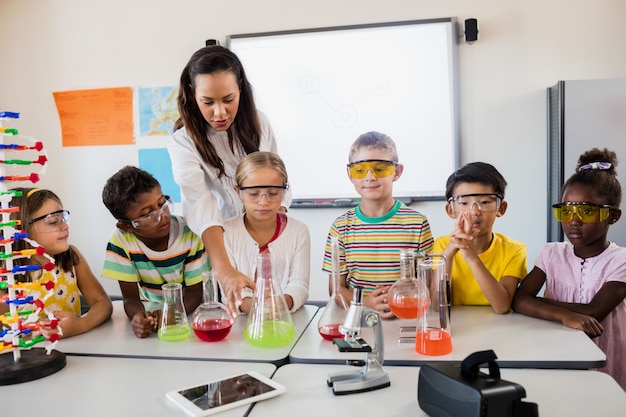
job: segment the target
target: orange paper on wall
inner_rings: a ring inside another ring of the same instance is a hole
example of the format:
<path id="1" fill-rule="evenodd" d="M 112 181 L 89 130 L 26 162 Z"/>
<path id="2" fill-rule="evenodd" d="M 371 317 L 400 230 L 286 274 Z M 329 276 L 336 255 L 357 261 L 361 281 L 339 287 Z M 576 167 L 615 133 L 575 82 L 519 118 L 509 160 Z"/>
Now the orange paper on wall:
<path id="1" fill-rule="evenodd" d="M 53 92 L 53 95 L 61 123 L 62 141 L 62 146 L 89 146 L 134 144 L 132 104 L 133 98 L 131 87 L 81 90 L 58 92 Z"/>

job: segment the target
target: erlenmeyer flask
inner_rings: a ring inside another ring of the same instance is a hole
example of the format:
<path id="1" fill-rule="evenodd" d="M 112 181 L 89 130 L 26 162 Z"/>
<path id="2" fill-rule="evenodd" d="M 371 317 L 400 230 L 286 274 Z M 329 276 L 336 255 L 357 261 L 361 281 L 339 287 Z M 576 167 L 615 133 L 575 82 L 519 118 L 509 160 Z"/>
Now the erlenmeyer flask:
<path id="1" fill-rule="evenodd" d="M 272 257 L 271 253 L 263 252 L 257 256 L 256 288 L 253 296 L 251 308 L 244 334 L 245 339 L 252 345 L 260 347 L 280 347 L 288 344 L 295 338 L 295 329 L 290 312 L 288 308 L 279 283 L 273 279 L 274 275 Z"/>
<path id="2" fill-rule="evenodd" d="M 443 255 L 429 255 L 424 260 L 419 262 L 419 268 L 425 284 L 430 295 L 430 304 L 422 318 L 418 320 L 416 339 L 416 352 L 426 355 L 444 355 L 452 352 L 452 346 L 451 333 L 449 323 L 449 308 L 447 298 L 448 294 L 445 258 Z"/>
<path id="3" fill-rule="evenodd" d="M 333 291 L 325 308 L 323 313 L 318 322 L 318 331 L 325 340 L 331 341 L 335 338 L 343 338 L 343 334 L 340 333 L 339 326 L 344 323 L 349 308 L 349 304 L 341 294 L 339 290 L 340 281 L 339 252 L 339 247 L 338 238 L 334 236 L 331 239 L 331 262 L 332 268 L 331 275 Z"/>
<path id="4" fill-rule="evenodd" d="M 166 341 L 178 341 L 183 340 L 189 337 L 191 332 L 189 325 L 187 315 L 182 300 L 182 284 L 178 283 L 169 283 L 162 285 L 163 297 L 163 302 L 160 325 L 157 334 L 160 339 Z"/>
<path id="5" fill-rule="evenodd" d="M 213 271 L 209 271 L 202 274 L 203 280 L 203 303 L 194 310 L 191 320 L 192 324 L 192 328 L 197 337 L 201 340 L 209 342 L 215 342 L 224 339 L 229 333 L 232 327 L 233 322 L 224 305 L 218 301 L 217 287 Z"/>
<path id="6" fill-rule="evenodd" d="M 421 253 L 417 253 L 411 249 L 400 249 L 400 266 L 401 272 L 400 277 L 390 288 L 388 294 L 388 304 L 390 309 L 398 318 L 409 319 L 414 319 L 422 316 L 428 305 L 428 293 L 423 280 L 419 279 L 416 273 L 416 259 L 421 259 L 425 256 Z"/>

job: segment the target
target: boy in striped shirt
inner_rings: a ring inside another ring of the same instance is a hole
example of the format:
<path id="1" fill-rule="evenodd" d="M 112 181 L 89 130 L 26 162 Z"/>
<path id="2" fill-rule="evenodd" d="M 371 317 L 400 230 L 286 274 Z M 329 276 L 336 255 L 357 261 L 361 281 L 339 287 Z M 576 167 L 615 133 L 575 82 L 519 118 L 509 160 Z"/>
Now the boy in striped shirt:
<path id="1" fill-rule="evenodd" d="M 107 180 L 102 193 L 103 202 L 112 215 L 117 219 L 116 227 L 112 233 L 107 246 L 102 276 L 108 278 L 118 280 L 123 299 L 125 311 L 130 321 L 133 331 L 137 337 L 143 338 L 158 330 L 161 310 L 147 311 L 143 302 L 152 302 L 159 306 L 163 303 L 161 286 L 166 283 L 181 283 L 183 287 L 183 303 L 187 312 L 192 312 L 202 301 L 202 273 L 209 269 L 209 263 L 201 239 L 190 230 L 182 217 L 171 215 L 170 210 L 171 202 L 170 197 L 163 195 L 160 184 L 151 174 L 133 166 L 126 166 Z"/>
<path id="2" fill-rule="evenodd" d="M 336 236 L 339 242 L 339 291 L 346 301 L 351 302 L 354 286 L 363 287 L 363 305 L 376 311 L 384 318 L 395 318 L 387 303 L 387 293 L 391 284 L 400 278 L 400 263 L 399 250 L 405 248 L 428 253 L 432 251 L 433 240 L 429 223 L 426 216 L 412 209 L 392 196 L 394 182 L 400 178 L 404 166 L 398 163 L 397 149 L 393 140 L 386 135 L 378 132 L 367 132 L 358 137 L 350 149 L 347 173 L 361 199 L 360 204 L 337 218 L 333 223 L 328 234 L 322 270 L 332 273 L 331 248 L 331 237 Z M 331 275 L 329 279 L 329 294 L 333 292 Z"/>

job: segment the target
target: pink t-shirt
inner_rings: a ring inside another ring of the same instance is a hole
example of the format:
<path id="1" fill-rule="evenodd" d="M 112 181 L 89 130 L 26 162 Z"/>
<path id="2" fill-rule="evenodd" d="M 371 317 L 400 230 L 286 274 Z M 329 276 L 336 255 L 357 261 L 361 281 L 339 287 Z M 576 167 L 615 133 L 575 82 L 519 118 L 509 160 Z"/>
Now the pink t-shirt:
<path id="1" fill-rule="evenodd" d="M 605 283 L 611 281 L 626 283 L 626 249 L 612 243 L 600 254 L 594 257 L 583 259 L 575 255 L 573 245 L 568 242 L 547 243 L 536 260 L 536 266 L 546 273 L 546 289 L 544 297 L 558 301 L 585 304 L 589 303 Z M 604 328 L 602 335 L 593 339 L 607 356 L 607 366 L 601 370 L 610 374 L 626 391 L 626 299 L 622 301 L 601 323 Z"/>

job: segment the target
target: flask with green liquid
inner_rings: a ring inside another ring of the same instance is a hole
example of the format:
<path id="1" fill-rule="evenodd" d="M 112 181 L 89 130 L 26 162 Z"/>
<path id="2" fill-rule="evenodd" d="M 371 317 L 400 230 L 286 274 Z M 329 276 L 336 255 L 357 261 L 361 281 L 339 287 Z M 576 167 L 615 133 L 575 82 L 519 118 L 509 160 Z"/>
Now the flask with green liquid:
<path id="1" fill-rule="evenodd" d="M 164 341 L 179 341 L 187 339 L 190 336 L 191 332 L 187 316 L 182 300 L 182 284 L 178 283 L 169 283 L 162 285 L 163 297 L 163 303 L 160 326 L 157 333 L 159 338 Z"/>
<path id="2" fill-rule="evenodd" d="M 257 257 L 256 288 L 254 293 L 250 312 L 244 333 L 244 337 L 248 343 L 254 346 L 268 348 L 282 347 L 291 343 L 295 336 L 295 328 L 280 285 L 274 278 L 272 255 L 268 252 L 262 252 Z"/>

